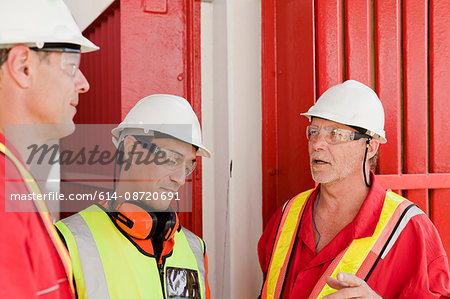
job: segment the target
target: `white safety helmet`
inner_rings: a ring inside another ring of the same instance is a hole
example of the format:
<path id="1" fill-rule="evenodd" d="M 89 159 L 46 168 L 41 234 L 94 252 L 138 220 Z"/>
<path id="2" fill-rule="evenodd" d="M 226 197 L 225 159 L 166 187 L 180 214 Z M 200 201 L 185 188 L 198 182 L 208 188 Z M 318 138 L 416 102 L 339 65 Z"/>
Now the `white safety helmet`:
<path id="1" fill-rule="evenodd" d="M 197 117 L 191 106 L 186 99 L 174 95 L 162 94 L 154 94 L 146 97 L 140 100 L 128 113 L 122 123 L 111 131 L 114 137 L 118 139 L 113 141 L 117 147 L 127 135 L 145 135 L 154 136 L 154 131 L 169 135 L 175 138 L 198 147 L 197 156 L 211 157 L 210 151 L 203 145 L 200 125 Z"/>
<path id="2" fill-rule="evenodd" d="M 73 44 L 81 47 L 81 52 L 88 52 L 98 50 L 99 48 L 83 36 L 68 8 L 62 0 L 0 0 L 0 49 L 5 48 L 11 48 L 18 44 L 24 44 L 30 47 L 42 48 L 45 43 Z"/>
<path id="3" fill-rule="evenodd" d="M 369 87 L 357 81 L 349 80 L 341 84 L 336 85 L 330 88 L 322 94 L 315 104 L 305 113 L 300 114 L 309 118 L 310 122 L 312 117 L 316 117 L 329 120 L 349 126 L 355 126 L 366 130 L 365 134 L 369 135 L 377 139 L 382 143 L 386 143 L 384 127 L 385 120 L 384 111 L 382 104 L 376 93 Z"/>

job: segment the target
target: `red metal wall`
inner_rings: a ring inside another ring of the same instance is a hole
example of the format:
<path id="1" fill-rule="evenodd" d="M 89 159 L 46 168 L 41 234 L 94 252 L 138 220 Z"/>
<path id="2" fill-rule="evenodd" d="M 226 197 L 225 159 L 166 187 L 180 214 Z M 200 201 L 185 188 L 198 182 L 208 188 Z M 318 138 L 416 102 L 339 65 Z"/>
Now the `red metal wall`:
<path id="1" fill-rule="evenodd" d="M 419 205 L 430 217 L 440 232 L 446 250 L 450 253 L 450 219 L 447 215 L 450 211 L 450 154 L 448 150 L 450 142 L 449 126 L 450 110 L 448 79 L 450 75 L 450 3 L 446 0 L 343 0 L 306 0 L 288 1 L 262 0 L 263 144 L 263 220 L 265 225 L 275 209 L 288 199 L 301 191 L 314 186 L 310 174 L 305 129 L 308 121 L 298 113 L 305 112 L 327 88 L 348 79 L 358 80 L 372 87 L 379 95 L 385 108 L 386 120 L 387 144 L 381 146 L 379 164 L 377 171 L 380 180 L 385 187 L 394 189 Z"/>
<path id="2" fill-rule="evenodd" d="M 118 124 L 137 101 L 148 95 L 158 93 L 170 93 L 187 98 L 200 120 L 201 112 L 200 41 L 200 2 L 192 0 L 145 0 L 141 1 L 117 0 L 90 26 L 84 32 L 86 37 L 102 48 L 100 51 L 83 55 L 81 68 L 91 85 L 90 91 L 80 96 L 80 102 L 75 122 L 83 124 Z M 202 233 L 202 210 L 201 163 L 199 163 L 193 176 L 192 189 L 192 213 L 181 213 L 180 218 L 181 223 L 199 235 Z"/>

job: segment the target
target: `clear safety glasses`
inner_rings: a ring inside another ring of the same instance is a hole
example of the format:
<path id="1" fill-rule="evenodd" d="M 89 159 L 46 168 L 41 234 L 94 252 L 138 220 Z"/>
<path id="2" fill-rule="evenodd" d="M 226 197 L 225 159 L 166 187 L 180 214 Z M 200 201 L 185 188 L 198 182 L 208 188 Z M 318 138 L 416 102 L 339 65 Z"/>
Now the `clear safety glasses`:
<path id="1" fill-rule="evenodd" d="M 185 159 L 184 155 L 181 154 L 168 149 L 163 148 L 142 138 L 142 137 L 133 135 L 137 140 L 142 144 L 143 148 L 148 150 L 152 153 L 156 155 L 160 152 L 162 159 L 165 159 L 161 164 L 169 170 L 174 172 L 184 165 L 185 169 L 185 176 L 187 177 L 194 171 L 197 164 L 195 160 Z"/>
<path id="2" fill-rule="evenodd" d="M 344 129 L 335 128 L 331 127 L 324 128 L 320 128 L 316 126 L 308 126 L 306 131 L 307 139 L 310 141 L 316 141 L 321 131 L 324 135 L 325 140 L 329 144 L 336 144 L 343 143 L 355 140 L 358 140 L 362 138 L 370 138 L 370 136 L 368 135 L 357 132 Z"/>
<path id="3" fill-rule="evenodd" d="M 80 66 L 81 54 L 79 50 L 72 49 L 68 48 L 29 48 L 34 51 L 49 52 L 60 52 L 61 54 L 61 63 L 60 65 L 62 70 L 73 77 L 75 77 L 76 73 Z"/>
<path id="4" fill-rule="evenodd" d="M 73 77 L 75 77 L 76 73 L 79 68 L 81 56 L 80 50 L 76 48 L 60 47 L 56 47 L 52 46 L 47 48 L 43 48 L 31 47 L 30 49 L 34 51 L 47 52 L 58 52 L 62 53 L 61 58 L 61 68 L 67 73 Z M 0 68 L 3 63 L 7 60 L 10 48 L 0 59 Z"/>

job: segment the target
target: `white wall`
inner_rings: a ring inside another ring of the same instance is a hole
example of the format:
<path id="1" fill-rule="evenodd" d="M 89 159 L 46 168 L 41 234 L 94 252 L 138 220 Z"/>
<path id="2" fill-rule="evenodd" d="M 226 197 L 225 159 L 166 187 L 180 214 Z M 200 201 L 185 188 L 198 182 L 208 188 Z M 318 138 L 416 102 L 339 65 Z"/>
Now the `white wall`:
<path id="1" fill-rule="evenodd" d="M 214 157 L 210 160 L 204 159 L 203 178 L 203 234 L 207 245 L 210 269 L 209 278 L 212 291 L 212 298 L 224 299 L 235 298 L 257 298 L 261 284 L 261 274 L 257 257 L 257 242 L 261 234 L 262 222 L 261 135 L 261 13 L 259 0 L 215 0 L 202 3 L 202 120 L 205 144 L 211 147 Z M 233 169 L 230 173 L 230 163 Z"/>

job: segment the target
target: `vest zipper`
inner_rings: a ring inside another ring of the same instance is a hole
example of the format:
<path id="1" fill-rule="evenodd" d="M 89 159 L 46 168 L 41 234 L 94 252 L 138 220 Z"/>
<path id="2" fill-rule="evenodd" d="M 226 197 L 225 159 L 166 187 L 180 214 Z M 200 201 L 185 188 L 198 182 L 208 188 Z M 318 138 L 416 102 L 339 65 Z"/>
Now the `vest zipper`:
<path id="1" fill-rule="evenodd" d="M 161 285 L 162 288 L 163 298 L 166 299 L 166 295 L 164 285 L 164 269 L 165 259 L 162 259 L 162 263 L 160 264 L 158 264 L 159 273 Z"/>

